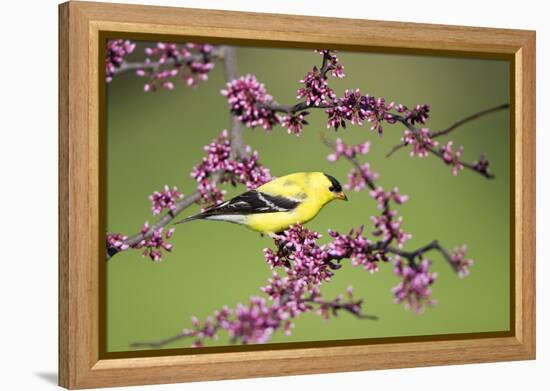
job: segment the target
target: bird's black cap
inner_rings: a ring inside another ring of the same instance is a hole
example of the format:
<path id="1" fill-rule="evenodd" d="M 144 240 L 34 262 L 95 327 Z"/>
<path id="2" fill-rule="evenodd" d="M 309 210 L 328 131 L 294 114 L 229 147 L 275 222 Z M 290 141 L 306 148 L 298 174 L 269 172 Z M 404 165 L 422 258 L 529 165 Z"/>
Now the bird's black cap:
<path id="1" fill-rule="evenodd" d="M 330 181 L 332 185 L 329 189 L 331 191 L 336 192 L 340 192 L 342 191 L 342 187 L 338 180 L 332 176 L 328 174 L 324 173 L 324 174 Z"/>

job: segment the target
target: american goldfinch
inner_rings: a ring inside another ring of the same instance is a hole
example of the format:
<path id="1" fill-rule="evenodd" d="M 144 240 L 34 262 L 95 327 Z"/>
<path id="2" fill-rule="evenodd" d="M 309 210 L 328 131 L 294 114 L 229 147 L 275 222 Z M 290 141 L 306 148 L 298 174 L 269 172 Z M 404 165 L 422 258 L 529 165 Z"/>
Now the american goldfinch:
<path id="1" fill-rule="evenodd" d="M 177 224 L 199 219 L 224 221 L 243 225 L 258 232 L 272 236 L 283 231 L 293 224 L 299 223 L 303 224 L 314 218 L 326 204 L 336 199 L 347 201 L 347 197 L 342 191 L 342 186 L 335 178 L 327 174 L 319 172 L 306 172 L 290 174 L 273 180 L 261 186 L 254 190 L 250 190 L 218 205 L 206 210 L 201 213 L 190 216 L 174 224 Z"/>

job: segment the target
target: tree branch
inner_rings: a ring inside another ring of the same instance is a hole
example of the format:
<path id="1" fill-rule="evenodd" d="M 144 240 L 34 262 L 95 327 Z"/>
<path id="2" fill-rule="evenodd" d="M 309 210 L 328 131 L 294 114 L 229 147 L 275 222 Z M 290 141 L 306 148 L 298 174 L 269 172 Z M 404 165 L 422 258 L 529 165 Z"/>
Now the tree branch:
<path id="1" fill-rule="evenodd" d="M 356 302 L 350 303 L 343 303 L 335 301 L 316 300 L 315 298 L 308 298 L 303 300 L 305 302 L 322 306 L 327 306 L 334 311 L 343 310 L 358 318 L 358 319 L 379 320 L 379 317 L 375 315 L 366 314 L 358 312 L 355 307 L 361 304 L 362 300 Z"/>
<path id="2" fill-rule="evenodd" d="M 188 57 L 178 56 L 178 58 L 170 58 L 163 62 L 124 62 L 118 67 L 114 70 L 113 75 L 114 76 L 130 71 L 134 70 L 143 69 L 149 69 L 156 71 L 165 66 L 177 64 L 189 64 L 194 61 L 201 61 L 205 57 L 201 54 L 192 54 Z M 208 55 L 213 58 L 217 58 L 223 61 L 223 49 L 220 45 L 213 48 L 213 51 Z"/>
<path id="3" fill-rule="evenodd" d="M 241 124 L 237 117 L 229 113 L 232 125 L 231 136 L 231 153 L 233 154 L 232 158 L 239 158 L 245 154 Z M 236 56 L 236 48 L 229 46 L 222 46 L 221 50 L 224 61 L 223 60 L 225 80 L 228 82 L 237 78 L 238 74 Z"/>
<path id="4" fill-rule="evenodd" d="M 166 345 L 177 341 L 183 339 L 192 337 L 195 335 L 193 331 L 185 330 L 171 337 L 155 341 L 145 342 L 136 342 L 129 345 L 134 348 L 160 348 Z"/>
<path id="5" fill-rule="evenodd" d="M 177 216 L 184 210 L 198 201 L 201 197 L 200 192 L 197 191 L 176 202 L 174 210 L 169 211 L 160 219 L 145 233 L 140 232 L 128 238 L 124 243 L 131 247 L 151 237 L 155 231 L 168 225 Z M 229 81 L 236 78 L 238 73 L 237 66 L 235 48 L 228 46 L 220 46 L 217 50 L 217 55 L 223 59 L 225 79 Z M 231 150 L 234 158 L 238 159 L 245 154 L 243 141 L 241 124 L 236 118 L 232 116 L 231 141 Z M 116 248 L 110 247 L 107 251 L 106 259 L 107 261 L 117 254 L 120 250 Z M 223 174 L 223 171 L 212 175 L 212 181 L 217 183 Z"/>
<path id="6" fill-rule="evenodd" d="M 480 111 L 458 121 L 450 126 L 446 129 L 440 131 L 434 132 L 431 135 L 432 138 L 436 138 L 448 134 L 457 128 L 471 121 L 475 120 L 491 113 L 507 109 L 510 107 L 509 102 L 504 104 Z"/>
<path id="7" fill-rule="evenodd" d="M 460 164 L 472 171 L 479 174 L 488 179 L 494 179 L 495 177 L 494 175 L 486 171 L 483 172 L 476 169 L 475 165 L 473 164 L 462 161 L 459 161 Z M 444 160 L 443 153 L 438 150 L 433 148 L 428 148 L 429 152 L 443 160 Z"/>
<path id="8" fill-rule="evenodd" d="M 169 224 L 177 215 L 190 206 L 199 200 L 201 196 L 199 192 L 194 192 L 175 203 L 175 209 L 166 213 L 163 217 L 154 224 L 145 234 L 140 232 L 128 238 L 124 243 L 131 247 L 137 244 L 143 240 L 150 238 L 152 236 L 153 232 Z M 108 250 L 107 260 L 109 260 L 111 257 L 119 252 L 117 249 L 111 247 Z"/>
<path id="9" fill-rule="evenodd" d="M 311 109 L 325 109 L 330 108 L 335 106 L 332 104 L 325 105 L 321 104 L 317 106 L 318 105 L 312 105 L 308 106 L 305 100 L 292 105 L 282 105 L 275 102 L 267 104 L 257 104 L 257 108 L 263 108 L 271 110 L 275 112 L 279 112 L 289 114 L 295 114 L 299 112 Z"/>
<path id="10" fill-rule="evenodd" d="M 507 109 L 511 106 L 507 103 L 490 108 L 480 111 L 466 117 L 456 122 L 447 128 L 446 129 L 430 133 L 430 138 L 436 138 L 450 133 L 459 127 L 469 122 L 480 118 L 486 115 L 506 109 Z M 414 132 L 418 132 L 418 129 L 409 124 L 403 117 L 399 116 L 394 116 L 398 121 L 402 123 L 410 130 Z M 394 146 L 386 155 L 386 157 L 390 157 L 392 155 L 400 149 L 407 145 L 403 143 L 399 143 Z M 468 166 L 468 164 L 462 163 L 464 166 Z"/>
<path id="11" fill-rule="evenodd" d="M 441 253 L 447 262 L 454 268 L 451 258 L 451 256 L 447 250 L 438 243 L 437 239 L 413 251 L 405 251 L 395 247 L 391 246 L 387 246 L 386 249 L 389 252 L 398 255 L 407 259 L 411 267 L 416 267 L 416 258 L 419 258 L 425 253 L 432 250 L 435 250 Z"/>

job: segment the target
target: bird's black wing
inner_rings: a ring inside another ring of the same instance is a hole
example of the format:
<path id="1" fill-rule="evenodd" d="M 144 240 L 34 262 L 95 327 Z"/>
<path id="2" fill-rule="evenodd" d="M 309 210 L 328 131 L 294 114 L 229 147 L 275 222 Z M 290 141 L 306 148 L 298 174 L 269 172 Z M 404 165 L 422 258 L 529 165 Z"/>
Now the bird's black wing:
<path id="1" fill-rule="evenodd" d="M 301 202 L 283 197 L 270 195 L 256 190 L 250 190 L 227 201 L 221 204 L 211 208 L 201 213 L 201 218 L 218 215 L 245 215 L 263 213 L 286 212 L 295 209 Z"/>

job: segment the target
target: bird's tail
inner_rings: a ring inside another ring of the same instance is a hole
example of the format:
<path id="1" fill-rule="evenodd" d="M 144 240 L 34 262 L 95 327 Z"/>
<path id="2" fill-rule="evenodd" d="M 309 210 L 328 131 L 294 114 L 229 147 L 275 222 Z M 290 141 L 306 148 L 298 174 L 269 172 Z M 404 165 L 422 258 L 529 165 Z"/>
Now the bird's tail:
<path id="1" fill-rule="evenodd" d="M 203 218 L 203 213 L 199 213 L 199 214 L 192 215 L 185 218 L 177 222 L 173 223 L 173 225 L 185 223 L 190 221 L 199 219 Z"/>

